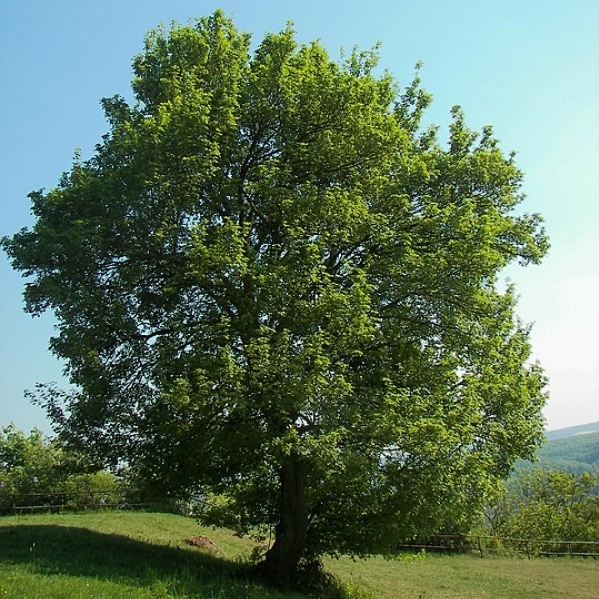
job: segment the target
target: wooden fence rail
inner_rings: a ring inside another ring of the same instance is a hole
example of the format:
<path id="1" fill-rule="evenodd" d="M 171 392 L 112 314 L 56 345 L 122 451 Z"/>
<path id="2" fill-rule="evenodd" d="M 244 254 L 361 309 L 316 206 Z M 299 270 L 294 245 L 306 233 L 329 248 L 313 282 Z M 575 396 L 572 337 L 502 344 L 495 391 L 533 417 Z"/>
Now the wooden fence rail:
<path id="1" fill-rule="evenodd" d="M 481 557 L 509 552 L 525 555 L 530 559 L 535 556 L 588 557 L 599 558 L 599 542 L 591 541 L 531 539 L 478 535 L 459 535 L 436 535 L 423 540 L 394 546 L 399 551 L 415 551 L 475 553 Z M 73 510 L 119 509 L 141 509 L 155 507 L 161 504 L 127 501 L 122 491 L 116 489 L 107 491 L 95 491 L 16 494 L 0 494 L 0 514 L 18 514 L 40 512 L 59 512 Z"/>
<path id="2" fill-rule="evenodd" d="M 481 535 L 438 535 L 429 538 L 424 541 L 398 545 L 397 550 L 405 550 L 439 552 L 474 552 L 482 558 L 489 555 L 513 552 L 525 555 L 530 559 L 535 556 L 568 556 L 572 558 L 577 557 L 599 557 L 599 542 L 591 541 L 561 540 L 531 539 L 515 538 Z"/>
<path id="3" fill-rule="evenodd" d="M 56 512 L 78 510 L 113 509 L 138 509 L 151 506 L 149 503 L 136 503 L 126 499 L 124 493 L 118 489 L 112 490 L 75 492 L 71 491 L 44 493 L 14 494 L 0 494 L 0 515 L 42 512 Z"/>

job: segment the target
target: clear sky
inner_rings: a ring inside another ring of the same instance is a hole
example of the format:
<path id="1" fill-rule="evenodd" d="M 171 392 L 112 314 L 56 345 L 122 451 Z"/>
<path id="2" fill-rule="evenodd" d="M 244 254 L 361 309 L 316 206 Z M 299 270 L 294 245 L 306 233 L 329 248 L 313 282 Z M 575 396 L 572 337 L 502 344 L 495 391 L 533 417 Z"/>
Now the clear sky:
<path id="1" fill-rule="evenodd" d="M 320 39 L 334 57 L 356 45 L 365 50 L 382 41 L 381 63 L 402 85 L 410 82 L 415 63 L 421 60 L 423 84 L 435 97 L 427 119 L 446 127 L 451 106 L 460 103 L 472 128 L 492 124 L 505 152 L 516 150 L 518 164 L 524 172 L 525 211 L 543 213 L 553 246 L 541 267 L 511 268 L 506 273 L 520 292 L 519 314 L 525 322 L 534 322 L 532 340 L 535 354 L 550 377 L 550 398 L 545 414 L 549 430 L 599 420 L 599 0 L 325 0 L 222 0 L 218 3 L 205 0 L 0 0 L 0 237 L 32 224 L 27 196 L 30 191 L 55 186 L 62 172 L 69 169 L 76 147 L 86 159 L 108 128 L 99 105 L 100 98 L 119 94 L 130 98 L 131 58 L 142 50 L 144 34 L 158 25 L 209 14 L 219 7 L 233 17 L 238 28 L 253 33 L 256 43 L 267 32 L 281 30 L 291 19 L 301 41 Z M 5 255 L 0 254 L 0 428 L 11 422 L 25 431 L 34 426 L 50 431 L 42 411 L 25 400 L 23 392 L 39 382 L 60 381 L 62 365 L 46 350 L 53 326 L 52 315 L 34 319 L 22 312 L 22 278 L 11 270 Z"/>

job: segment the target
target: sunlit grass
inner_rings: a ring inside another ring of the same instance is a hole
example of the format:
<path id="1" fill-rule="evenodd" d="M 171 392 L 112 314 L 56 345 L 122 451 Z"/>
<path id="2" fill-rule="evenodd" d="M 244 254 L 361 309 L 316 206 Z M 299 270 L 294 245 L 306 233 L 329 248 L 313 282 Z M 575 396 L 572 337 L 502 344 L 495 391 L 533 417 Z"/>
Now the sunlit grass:
<path id="1" fill-rule="evenodd" d="M 240 540 L 226 530 L 200 529 L 192 519 L 168 514 L 113 512 L 73 515 L 45 515 L 0 518 L 0 598 L 38 599 L 43 597 L 120 598 L 136 599 L 171 597 L 209 599 L 224 598 L 243 599 L 294 597 L 289 594 L 282 594 L 244 579 L 240 563 L 246 561 L 253 547 L 249 540 Z M 184 539 L 199 534 L 209 535 L 220 551 L 207 553 L 187 545 Z"/>
<path id="2" fill-rule="evenodd" d="M 254 546 L 250 539 L 239 539 L 227 530 L 200 528 L 193 519 L 170 514 L 118 512 L 0 517 L 0 599 L 78 598 L 111 599 L 177 598 L 182 599 L 299 599 L 308 595 L 278 592 L 248 579 L 245 568 Z M 348 559 L 326 560 L 325 567 L 341 581 L 347 599 L 596 599 L 599 586 L 599 560 L 573 560 L 566 558 L 526 559 L 499 557 L 481 559 L 470 555 L 442 556 L 428 555 L 424 558 L 389 560 L 378 558 L 355 561 Z M 184 539 L 198 535 L 206 536 L 219 548 L 211 553 L 187 545 Z"/>
<path id="3" fill-rule="evenodd" d="M 471 555 L 428 555 L 424 558 L 406 561 L 377 558 L 355 561 L 345 558 L 325 562 L 327 569 L 345 581 L 355 581 L 370 589 L 374 597 L 381 599 L 483 599 L 597 599 L 599 595 L 599 560 L 591 559 L 548 558 L 531 560 L 513 557 L 491 557 L 482 559 Z"/>

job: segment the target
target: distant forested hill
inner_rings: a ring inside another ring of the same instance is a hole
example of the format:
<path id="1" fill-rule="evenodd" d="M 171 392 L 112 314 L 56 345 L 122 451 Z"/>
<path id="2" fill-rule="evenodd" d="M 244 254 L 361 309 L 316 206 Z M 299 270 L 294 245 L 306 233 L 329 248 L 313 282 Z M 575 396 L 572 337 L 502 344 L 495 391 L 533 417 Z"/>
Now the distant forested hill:
<path id="1" fill-rule="evenodd" d="M 565 470 L 577 473 L 588 472 L 599 472 L 599 422 L 586 425 L 547 432 L 547 442 L 538 450 L 537 455 L 540 461 L 535 464 L 528 462 L 518 462 L 518 468 L 524 468 L 536 465 L 556 469 Z"/>
<path id="2" fill-rule="evenodd" d="M 599 432 L 599 422 L 596 422 L 588 424 L 548 431 L 546 434 L 548 440 L 552 441 L 558 439 L 571 437 L 587 433 Z"/>
<path id="3" fill-rule="evenodd" d="M 594 469 L 599 471 L 599 432 L 592 432 L 548 441 L 543 447 L 538 450 L 538 454 L 541 464 L 550 466 L 555 468 L 577 472 L 589 471 Z"/>

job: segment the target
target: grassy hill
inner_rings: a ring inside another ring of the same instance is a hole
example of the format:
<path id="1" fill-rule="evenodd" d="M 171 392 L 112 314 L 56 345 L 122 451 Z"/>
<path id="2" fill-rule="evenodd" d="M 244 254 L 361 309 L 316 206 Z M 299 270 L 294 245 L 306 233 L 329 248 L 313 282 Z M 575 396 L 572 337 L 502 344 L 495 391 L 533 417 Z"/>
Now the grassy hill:
<path id="1" fill-rule="evenodd" d="M 282 593 L 248 580 L 246 565 L 255 546 L 250 540 L 237 538 L 227 530 L 199 528 L 192 519 L 169 514 L 122 512 L 104 512 L 79 514 L 14 516 L 0 517 L 0 599 L 74 598 L 87 599 L 168 599 L 302 599 L 310 595 L 299 593 Z M 402 599 L 424 597 L 431 599 L 473 599 L 483 597 L 498 599 L 595 599 L 599 576 L 598 560 L 489 558 L 460 555 L 456 556 L 431 556 L 391 561 L 375 557 L 367 560 L 353 561 L 347 558 L 326 561 L 325 567 L 339 579 L 342 590 L 331 596 L 337 599 Z M 184 542 L 191 537 L 196 539 L 196 547 Z M 311 597 L 327 597 L 320 592 Z"/>

